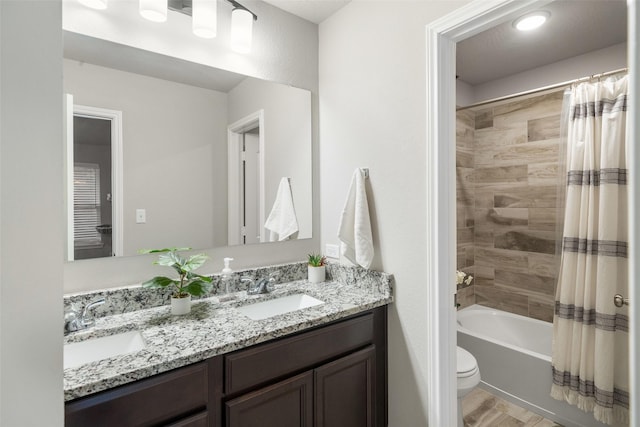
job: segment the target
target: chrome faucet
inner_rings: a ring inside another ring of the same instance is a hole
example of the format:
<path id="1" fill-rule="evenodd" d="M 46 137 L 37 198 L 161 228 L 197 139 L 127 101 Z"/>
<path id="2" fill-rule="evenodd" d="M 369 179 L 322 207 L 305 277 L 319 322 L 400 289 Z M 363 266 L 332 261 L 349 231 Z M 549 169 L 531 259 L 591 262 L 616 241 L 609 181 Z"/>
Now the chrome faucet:
<path id="1" fill-rule="evenodd" d="M 96 307 L 105 303 L 105 299 L 103 298 L 98 300 L 97 300 L 90 303 L 85 306 L 81 314 L 79 316 L 77 311 L 73 309 L 65 312 L 64 321 L 64 330 L 65 334 L 88 328 L 95 324 L 95 319 L 87 320 L 87 315 L 89 311 Z"/>
<path id="2" fill-rule="evenodd" d="M 240 282 L 245 282 L 249 283 L 247 291 L 247 295 L 264 294 L 269 293 L 273 290 L 273 286 L 275 279 L 272 275 L 268 278 L 261 278 L 254 281 L 254 279 L 248 276 L 244 276 L 240 278 Z"/>

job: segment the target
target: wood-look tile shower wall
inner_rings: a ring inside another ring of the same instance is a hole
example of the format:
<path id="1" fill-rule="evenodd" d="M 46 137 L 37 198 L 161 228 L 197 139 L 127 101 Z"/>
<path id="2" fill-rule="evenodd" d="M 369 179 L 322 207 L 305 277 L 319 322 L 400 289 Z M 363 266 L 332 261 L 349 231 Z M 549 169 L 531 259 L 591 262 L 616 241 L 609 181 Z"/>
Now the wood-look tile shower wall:
<path id="1" fill-rule="evenodd" d="M 555 257 L 558 189 L 562 184 L 558 177 L 559 160 L 560 120 L 563 93 L 559 92 L 542 95 L 484 108 L 476 111 L 465 110 L 458 112 L 457 139 L 458 268 L 474 275 L 474 286 L 459 293 L 459 302 L 464 306 L 475 303 L 552 322 L 556 273 L 559 257 Z"/>
<path id="2" fill-rule="evenodd" d="M 457 268 L 475 276 L 474 265 L 474 187 L 473 183 L 474 157 L 475 113 L 471 110 L 462 110 L 457 113 L 456 130 L 456 168 L 457 224 Z M 474 286 L 459 289 L 457 300 L 461 308 L 475 303 Z"/>

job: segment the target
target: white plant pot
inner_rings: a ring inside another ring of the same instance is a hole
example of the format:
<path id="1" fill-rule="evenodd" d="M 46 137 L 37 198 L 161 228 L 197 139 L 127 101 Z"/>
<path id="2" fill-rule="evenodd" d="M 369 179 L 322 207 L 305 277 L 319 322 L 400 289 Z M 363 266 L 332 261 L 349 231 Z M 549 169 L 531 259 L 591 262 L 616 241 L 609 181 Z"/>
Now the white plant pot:
<path id="1" fill-rule="evenodd" d="M 171 315 L 184 315 L 189 313 L 191 309 L 191 294 L 186 297 L 180 298 L 171 297 Z"/>
<path id="2" fill-rule="evenodd" d="M 308 268 L 308 279 L 310 283 L 317 283 L 324 282 L 326 277 L 326 266 L 315 267 L 309 265 Z"/>

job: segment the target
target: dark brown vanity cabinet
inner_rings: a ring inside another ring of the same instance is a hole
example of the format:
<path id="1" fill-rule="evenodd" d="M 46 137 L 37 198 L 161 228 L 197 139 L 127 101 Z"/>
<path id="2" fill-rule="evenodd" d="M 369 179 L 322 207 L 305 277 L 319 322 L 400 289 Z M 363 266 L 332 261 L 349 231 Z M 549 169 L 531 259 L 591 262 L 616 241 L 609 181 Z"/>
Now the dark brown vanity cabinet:
<path id="1" fill-rule="evenodd" d="M 383 427 L 387 425 L 387 326 L 386 307 L 380 307 L 354 316 L 240 350 L 73 401 L 66 404 L 66 426 L 98 427 L 103 426 L 242 427 Z"/>
<path id="2" fill-rule="evenodd" d="M 373 427 L 375 418 L 375 346 L 370 346 L 365 349 L 317 368 L 230 400 L 225 403 L 226 427 L 260 427 L 267 426 L 290 427 L 319 426 Z"/>
<path id="3" fill-rule="evenodd" d="M 223 427 L 382 427 L 387 425 L 386 320 L 386 306 L 312 330 L 235 352 L 225 356 L 224 367 L 225 373 Z"/>

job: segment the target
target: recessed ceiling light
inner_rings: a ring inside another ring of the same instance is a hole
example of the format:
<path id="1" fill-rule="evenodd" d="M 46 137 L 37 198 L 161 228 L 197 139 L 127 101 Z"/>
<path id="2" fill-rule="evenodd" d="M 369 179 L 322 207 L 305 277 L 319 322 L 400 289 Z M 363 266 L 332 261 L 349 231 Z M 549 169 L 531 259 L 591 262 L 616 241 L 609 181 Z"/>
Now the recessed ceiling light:
<path id="1" fill-rule="evenodd" d="M 550 16 L 550 13 L 546 11 L 538 11 L 523 16 L 514 21 L 513 26 L 517 29 L 521 31 L 529 31 L 537 28 L 543 25 L 547 20 Z"/>

